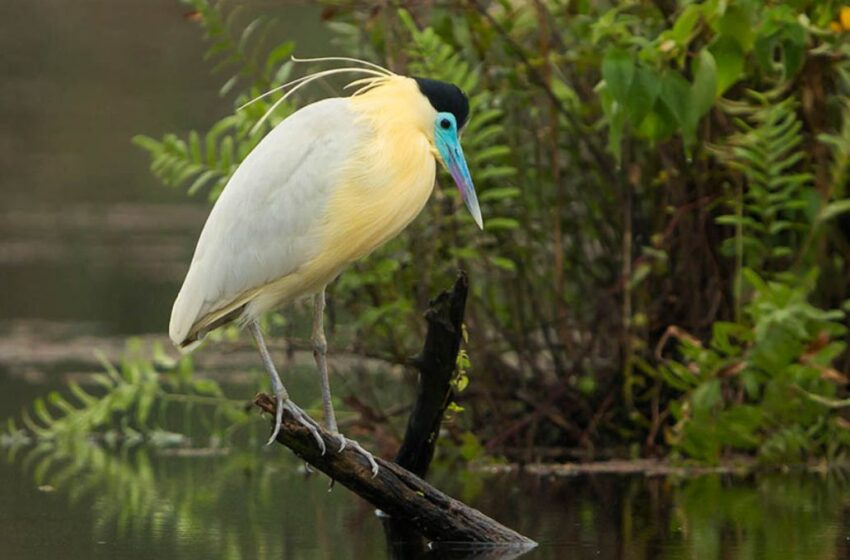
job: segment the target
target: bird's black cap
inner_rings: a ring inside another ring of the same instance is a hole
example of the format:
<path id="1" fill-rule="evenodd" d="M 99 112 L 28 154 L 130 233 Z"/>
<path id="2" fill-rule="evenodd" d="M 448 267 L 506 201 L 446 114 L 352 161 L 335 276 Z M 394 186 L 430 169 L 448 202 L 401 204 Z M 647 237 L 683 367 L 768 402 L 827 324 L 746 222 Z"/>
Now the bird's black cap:
<path id="1" fill-rule="evenodd" d="M 438 112 L 448 112 L 453 114 L 457 122 L 458 129 L 462 129 L 466 122 L 469 112 L 469 103 L 468 99 L 461 89 L 454 84 L 426 78 L 412 77 L 417 83 L 421 92 Z"/>

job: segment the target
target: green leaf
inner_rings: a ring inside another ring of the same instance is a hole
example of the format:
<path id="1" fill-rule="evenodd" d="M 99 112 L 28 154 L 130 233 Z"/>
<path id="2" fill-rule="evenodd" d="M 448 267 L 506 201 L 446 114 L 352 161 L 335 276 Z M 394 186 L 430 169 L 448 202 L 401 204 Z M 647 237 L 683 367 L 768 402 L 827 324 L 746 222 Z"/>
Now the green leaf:
<path id="1" fill-rule="evenodd" d="M 162 148 L 162 144 L 158 141 L 148 136 L 144 135 L 137 135 L 132 137 L 132 143 L 141 148 L 153 154 L 160 152 Z"/>
<path id="2" fill-rule="evenodd" d="M 786 27 L 785 40 L 783 43 L 784 53 L 784 78 L 789 79 L 794 75 L 802 68 L 805 57 L 806 44 L 807 34 L 805 29 L 796 21 Z"/>
<path id="3" fill-rule="evenodd" d="M 761 34 L 755 42 L 754 51 L 757 60 L 765 71 L 780 74 L 781 79 L 788 80 L 801 68 L 804 61 L 807 36 L 806 30 L 790 14 L 785 14 L 785 19 L 778 17 L 765 23 Z"/>
<path id="4" fill-rule="evenodd" d="M 608 90 L 614 99 L 622 103 L 627 99 L 632 81 L 635 71 L 635 65 L 631 55 L 625 51 L 617 49 L 611 49 L 605 56 L 602 63 L 602 76 L 606 83 Z"/>
<path id="5" fill-rule="evenodd" d="M 207 379 L 198 379 L 193 381 L 193 388 L 198 394 L 213 396 L 220 396 L 223 394 L 220 386 L 215 380 Z"/>
<path id="6" fill-rule="evenodd" d="M 715 28 L 720 38 L 724 39 L 733 40 L 740 48 L 741 52 L 747 52 L 752 49 L 755 38 L 755 27 L 752 20 L 752 11 L 750 6 L 745 5 L 733 5 L 728 7 L 723 15 L 717 22 Z"/>
<path id="7" fill-rule="evenodd" d="M 488 189 L 481 193 L 478 197 L 480 201 L 494 201 L 518 197 L 521 192 L 519 188 L 513 187 L 502 187 L 500 188 L 494 188 Z"/>
<path id="8" fill-rule="evenodd" d="M 732 38 L 725 36 L 721 36 L 709 48 L 716 62 L 717 78 L 717 84 L 716 95 L 720 95 L 742 78 L 744 69 L 744 55 L 740 45 Z"/>
<path id="9" fill-rule="evenodd" d="M 238 46 L 238 50 L 245 51 L 252 36 L 267 20 L 266 18 L 261 16 L 250 22 L 242 31 Z"/>
<path id="10" fill-rule="evenodd" d="M 219 95 L 223 97 L 227 95 L 231 91 L 238 81 L 239 75 L 237 74 L 228 79 L 219 91 Z"/>
<path id="11" fill-rule="evenodd" d="M 625 123 L 625 112 L 622 104 L 615 99 L 612 95 L 607 84 L 603 84 L 598 91 L 603 110 L 608 122 L 608 138 L 607 149 L 614 157 L 619 167 L 621 161 L 622 139 L 623 130 Z"/>
<path id="12" fill-rule="evenodd" d="M 485 229 L 489 230 L 508 229 L 517 229 L 520 225 L 518 220 L 512 218 L 500 217 L 494 217 L 496 218 L 491 218 L 485 221 Z"/>
<path id="13" fill-rule="evenodd" d="M 38 419 L 42 421 L 48 427 L 52 424 L 54 420 L 48 411 L 46 404 L 43 398 L 39 397 L 33 403 L 33 409 Z"/>
<path id="14" fill-rule="evenodd" d="M 706 414 L 710 412 L 712 408 L 719 404 L 722 400 L 721 393 L 721 381 L 718 379 L 713 379 L 700 385 L 694 392 L 692 396 L 692 400 L 695 414 Z"/>
<path id="15" fill-rule="evenodd" d="M 677 122 L 683 128 L 687 120 L 688 110 L 688 105 L 690 98 L 690 85 L 686 79 L 677 72 L 673 71 L 669 71 L 661 78 L 660 100 L 670 112 Z"/>
<path id="16" fill-rule="evenodd" d="M 295 45 L 292 41 L 286 41 L 273 49 L 268 55 L 266 61 L 266 72 L 270 74 L 273 68 L 281 61 L 287 58 L 294 51 Z"/>
<path id="17" fill-rule="evenodd" d="M 636 70 L 627 95 L 623 103 L 628 119 L 635 127 L 641 124 L 641 123 L 654 104 L 659 94 L 661 85 L 659 78 L 654 72 L 646 68 L 638 67 Z"/>
<path id="18" fill-rule="evenodd" d="M 475 178 L 476 180 L 482 182 L 489 179 L 494 179 L 512 176 L 516 174 L 516 169 L 511 166 L 489 166 L 481 170 L 477 170 Z"/>
<path id="19" fill-rule="evenodd" d="M 510 148 L 507 146 L 499 145 L 495 145 L 476 152 L 471 159 L 477 163 L 496 158 L 502 157 L 510 153 Z"/>
<path id="20" fill-rule="evenodd" d="M 674 24 L 669 36 L 673 40 L 678 44 L 684 46 L 689 42 L 702 13 L 702 6 L 698 4 L 691 4 L 684 9 Z"/>
<path id="21" fill-rule="evenodd" d="M 818 215 L 818 221 L 824 222 L 844 213 L 850 211 L 850 199 L 844 199 L 836 201 L 827 204 Z"/>
<path id="22" fill-rule="evenodd" d="M 661 102 L 657 100 L 651 112 L 649 112 L 639 125 L 639 131 L 640 135 L 653 141 L 659 140 L 667 138 L 673 134 L 676 128 L 675 119 L 667 107 Z"/>
<path id="23" fill-rule="evenodd" d="M 187 194 L 191 196 L 194 194 L 210 180 L 216 176 L 218 172 L 214 170 L 207 170 L 196 178 L 191 185 L 187 190 Z"/>
<path id="24" fill-rule="evenodd" d="M 196 130 L 191 130 L 189 136 L 188 143 L 192 161 L 198 164 L 202 163 L 202 151 L 201 147 L 200 138 Z"/>
<path id="25" fill-rule="evenodd" d="M 511 260 L 507 258 L 503 257 L 496 256 L 492 256 L 488 258 L 492 264 L 499 268 L 512 272 L 516 271 L 516 264 Z"/>
<path id="26" fill-rule="evenodd" d="M 91 406 L 97 402 L 97 399 L 88 393 L 77 383 L 72 381 L 68 385 L 70 392 L 75 395 L 82 405 L 87 406 Z"/>
<path id="27" fill-rule="evenodd" d="M 689 110 L 689 118 L 695 129 L 700 118 L 706 114 L 712 107 L 717 93 L 717 70 L 714 57 L 708 49 L 703 49 L 693 61 L 692 66 L 692 72 L 694 76 L 694 81 L 691 87 Z"/>

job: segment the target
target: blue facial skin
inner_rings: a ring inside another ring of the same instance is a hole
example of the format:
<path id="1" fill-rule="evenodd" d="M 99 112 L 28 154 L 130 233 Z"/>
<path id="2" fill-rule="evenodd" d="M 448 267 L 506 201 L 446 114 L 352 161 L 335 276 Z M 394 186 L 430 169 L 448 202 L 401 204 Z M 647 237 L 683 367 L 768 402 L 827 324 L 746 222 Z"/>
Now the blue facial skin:
<path id="1" fill-rule="evenodd" d="M 459 140 L 456 120 L 453 114 L 446 112 L 439 112 L 436 117 L 434 127 L 435 143 L 444 164 L 454 180 L 468 209 L 479 228 L 483 229 L 483 222 L 473 182 Z"/>

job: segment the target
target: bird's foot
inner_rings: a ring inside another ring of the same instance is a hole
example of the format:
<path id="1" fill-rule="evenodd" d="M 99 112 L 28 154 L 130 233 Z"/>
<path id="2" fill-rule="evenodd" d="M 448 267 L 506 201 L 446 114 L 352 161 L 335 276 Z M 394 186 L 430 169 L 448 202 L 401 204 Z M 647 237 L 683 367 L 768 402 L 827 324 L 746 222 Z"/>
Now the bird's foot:
<path id="1" fill-rule="evenodd" d="M 285 409 L 292 418 L 302 425 L 307 428 L 315 440 L 323 456 L 327 450 L 323 439 L 319 431 L 319 424 L 308 415 L 290 400 L 279 395 L 276 397 L 277 403 L 275 421 L 275 425 L 267 445 L 274 442 L 280 430 L 282 423 L 282 414 Z"/>
<path id="2" fill-rule="evenodd" d="M 334 437 L 339 443 L 339 448 L 337 449 L 337 453 L 341 453 L 345 449 L 347 445 L 347 439 L 341 433 L 337 432 L 332 432 Z"/>
<path id="3" fill-rule="evenodd" d="M 369 463 L 373 478 L 378 475 L 379 467 L 372 454 L 366 450 L 356 441 L 345 437 L 341 434 L 337 432 L 334 435 L 340 443 L 340 447 L 337 451 L 337 453 L 341 453 L 345 448 L 349 446 L 365 458 Z"/>

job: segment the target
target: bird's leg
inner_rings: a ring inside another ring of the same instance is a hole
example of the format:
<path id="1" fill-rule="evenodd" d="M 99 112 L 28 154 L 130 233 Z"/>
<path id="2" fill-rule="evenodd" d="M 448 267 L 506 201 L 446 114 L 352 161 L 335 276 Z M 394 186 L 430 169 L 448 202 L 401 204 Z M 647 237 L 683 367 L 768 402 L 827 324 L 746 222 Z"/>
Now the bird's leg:
<path id="1" fill-rule="evenodd" d="M 253 320 L 247 325 L 257 344 L 264 366 L 270 378 L 273 390 L 277 400 L 276 415 L 274 428 L 267 445 L 272 443 L 276 439 L 281 427 L 283 410 L 287 410 L 295 420 L 307 428 L 316 441 L 323 455 L 325 451 L 325 444 L 318 430 L 319 424 L 292 402 L 277 372 L 266 345 L 257 321 Z"/>
<path id="2" fill-rule="evenodd" d="M 323 322 L 325 302 L 325 292 L 324 287 L 320 292 L 314 295 L 314 317 L 312 335 L 313 352 L 316 363 L 319 370 L 324 414 L 327 427 L 338 439 L 340 443 L 339 452 L 343 451 L 348 444 L 367 459 L 370 465 L 374 477 L 378 471 L 378 466 L 373 456 L 355 441 L 346 438 L 339 432 L 332 403 L 327 364 L 327 342 L 324 332 Z"/>
<path id="3" fill-rule="evenodd" d="M 343 450 L 346 444 L 345 439 L 339 435 L 335 414 L 332 403 L 327 364 L 327 342 L 324 332 L 323 319 L 325 303 L 325 292 L 323 288 L 319 293 L 314 295 L 314 311 L 312 337 L 313 355 L 320 373 L 321 391 L 326 428 L 340 439 L 340 447 L 339 452 Z"/>

